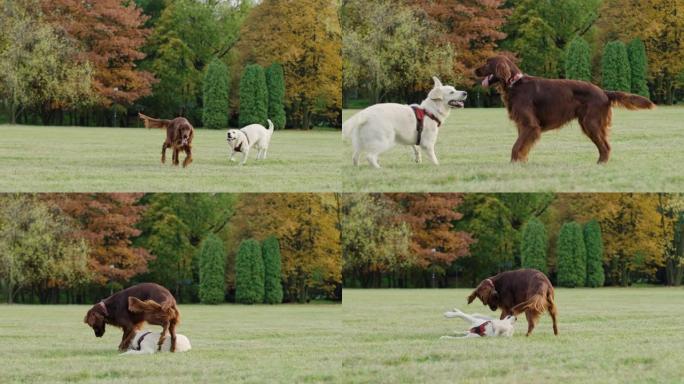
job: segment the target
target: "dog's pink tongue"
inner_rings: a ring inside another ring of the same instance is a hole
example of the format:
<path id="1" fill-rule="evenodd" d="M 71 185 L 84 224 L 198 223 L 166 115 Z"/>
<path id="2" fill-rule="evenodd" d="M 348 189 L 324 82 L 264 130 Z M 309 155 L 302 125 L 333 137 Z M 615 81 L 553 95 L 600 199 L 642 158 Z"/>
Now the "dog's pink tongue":
<path id="1" fill-rule="evenodd" d="M 489 85 L 489 80 L 491 76 L 490 74 L 489 76 L 485 77 L 482 81 L 482 86 L 484 87 L 488 87 Z"/>

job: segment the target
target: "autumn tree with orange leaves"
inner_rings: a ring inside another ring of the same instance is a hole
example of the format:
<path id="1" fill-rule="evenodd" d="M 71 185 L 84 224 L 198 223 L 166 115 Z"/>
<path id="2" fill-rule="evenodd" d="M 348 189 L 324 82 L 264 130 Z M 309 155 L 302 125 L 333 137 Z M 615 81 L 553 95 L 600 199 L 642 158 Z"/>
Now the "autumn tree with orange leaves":
<path id="1" fill-rule="evenodd" d="M 129 105 L 140 98 L 151 93 L 151 85 L 155 80 L 151 73 L 137 69 L 135 62 L 144 58 L 145 54 L 141 50 L 151 30 L 142 27 L 147 19 L 135 2 L 123 2 L 119 0 L 42 0 L 42 7 L 50 23 L 80 43 L 81 52 L 75 60 L 90 62 L 94 69 L 93 88 L 99 96 L 98 103 L 106 108 L 114 104 Z"/>
<path id="2" fill-rule="evenodd" d="M 416 266 L 427 271 L 432 284 L 436 283 L 436 279 L 444 275 L 448 267 L 457 259 L 469 255 L 469 246 L 474 242 L 469 234 L 462 231 L 455 231 L 454 223 L 462 219 L 463 215 L 456 210 L 463 200 L 461 194 L 419 194 L 400 193 L 387 195 L 400 206 L 400 212 L 396 217 L 397 222 L 406 222 L 411 229 L 411 240 L 410 251 L 417 256 Z"/>
<path id="3" fill-rule="evenodd" d="M 153 258 L 146 249 L 133 246 L 133 239 L 142 233 L 135 226 L 139 222 L 145 206 L 135 205 L 143 194 L 122 194 L 84 193 L 82 194 L 55 194 L 45 195 L 45 199 L 54 203 L 64 212 L 73 218 L 80 227 L 75 234 L 87 242 L 90 250 L 88 262 L 92 275 L 92 281 L 97 284 L 102 285 L 127 282 L 133 277 L 147 271 L 148 262 Z"/>
<path id="4" fill-rule="evenodd" d="M 424 11 L 434 20 L 444 27 L 442 38 L 452 46 L 457 54 L 454 60 L 454 73 L 464 74 L 466 79 L 472 75 L 472 71 L 481 65 L 489 57 L 494 55 L 497 48 L 497 41 L 504 39 L 506 35 L 501 30 L 511 10 L 502 8 L 506 0 L 491 0 L 487 1 L 477 0 L 444 1 L 424 0 L 414 0 L 406 2 Z"/>

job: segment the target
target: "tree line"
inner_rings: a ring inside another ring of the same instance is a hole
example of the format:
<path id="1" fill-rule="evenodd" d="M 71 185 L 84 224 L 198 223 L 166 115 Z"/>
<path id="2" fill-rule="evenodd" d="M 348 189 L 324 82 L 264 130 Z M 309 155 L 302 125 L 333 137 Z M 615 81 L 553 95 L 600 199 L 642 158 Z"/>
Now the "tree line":
<path id="1" fill-rule="evenodd" d="M 341 78 L 341 35 L 336 2 L 328 0 L 300 0 L 295 8 L 287 2 L 272 0 L 209 1 L 189 0 L 82 1 L 78 0 L 3 0 L 0 12 L 0 96 L 7 121 L 27 124 L 128 126 L 137 124 L 136 112 L 167 118 L 184 115 L 196 126 L 222 127 L 239 125 L 247 121 L 266 122 L 261 111 L 255 116 L 242 112 L 252 106 L 242 95 L 251 91 L 260 100 L 268 93 L 267 113 L 278 127 L 305 128 L 341 125 L 341 97 L 339 93 Z M 242 79 L 255 65 L 267 68 L 267 85 L 251 83 L 242 87 Z M 263 92 L 262 86 L 268 87 L 271 92 Z"/>
<path id="2" fill-rule="evenodd" d="M 676 0 L 653 0 L 634 2 L 618 0 L 574 0 L 560 1 L 512 0 L 476 1 L 472 0 L 430 1 L 381 0 L 372 2 L 348 0 L 342 6 L 343 50 L 343 101 L 346 108 L 387 101 L 416 102 L 429 89 L 431 75 L 438 74 L 447 82 L 470 91 L 468 102 L 470 106 L 497 106 L 501 103 L 492 90 L 482 88 L 474 82 L 472 72 L 489 57 L 499 53 L 515 56 L 521 69 L 527 74 L 544 77 L 578 79 L 592 82 L 610 90 L 629 91 L 649 97 L 658 104 L 672 104 L 684 98 L 684 43 L 680 33 L 684 28 L 684 16 Z"/>
<path id="3" fill-rule="evenodd" d="M 638 194 L 626 193 L 604 194 L 561 194 L 543 193 L 521 194 L 474 194 L 347 194 L 343 196 L 342 238 L 344 281 L 345 287 L 450 287 L 473 286 L 483 279 L 503 271 L 525 267 L 539 269 L 548 275 L 554 284 L 561 286 L 623 286 L 641 283 L 668 285 L 682 285 L 684 273 L 684 200 L 680 194 Z"/>
<path id="4" fill-rule="evenodd" d="M 179 302 L 221 303 L 226 302 L 256 303 L 305 302 L 315 299 L 341 300 L 341 263 L 338 197 L 331 194 L 275 194 L 259 195 L 225 194 L 99 194 L 0 194 L 0 292 L 8 302 L 37 303 L 90 303 L 125 287 L 141 282 L 156 282 L 169 288 Z M 256 292 L 252 300 L 244 300 L 245 292 Z"/>

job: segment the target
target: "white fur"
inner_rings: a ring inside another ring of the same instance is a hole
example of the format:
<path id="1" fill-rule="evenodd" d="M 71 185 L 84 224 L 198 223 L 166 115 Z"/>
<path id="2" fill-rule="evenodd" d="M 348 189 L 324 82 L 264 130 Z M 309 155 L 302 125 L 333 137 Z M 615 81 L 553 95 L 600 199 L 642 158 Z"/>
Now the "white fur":
<path id="1" fill-rule="evenodd" d="M 226 137 L 229 146 L 231 150 L 230 161 L 235 161 L 234 157 L 237 148 L 241 147 L 242 157 L 239 165 L 244 165 L 248 157 L 250 149 L 254 148 L 258 150 L 256 160 L 262 160 L 266 159 L 268 149 L 272 135 L 274 131 L 274 126 L 271 120 L 268 118 L 269 128 L 265 128 L 262 124 L 252 124 L 239 129 L 232 129 L 228 130 Z"/>
<path id="2" fill-rule="evenodd" d="M 421 163 L 420 147 L 425 151 L 433 164 L 438 166 L 439 162 L 435 154 L 435 149 L 439 128 L 437 124 L 432 118 L 425 116 L 424 120 L 420 146 L 415 145 L 417 141 L 416 119 L 415 114 L 411 107 L 407 105 L 388 103 L 372 105 L 361 111 L 343 123 L 342 132 L 344 137 L 351 139 L 353 148 L 353 164 L 358 166 L 360 154 L 366 152 L 366 158 L 373 167 L 380 168 L 377 157 L 382 153 L 394 147 L 397 143 L 413 147 L 416 162 Z M 452 108 L 456 108 L 456 104 L 463 101 L 468 97 L 466 92 L 457 90 L 452 86 L 442 84 L 438 78 L 433 77 L 434 86 L 420 106 L 433 114 L 444 124 Z"/>
<path id="3" fill-rule="evenodd" d="M 149 331 L 143 330 L 139 330 L 134 337 L 127 351 L 120 355 L 143 354 L 152 354 L 158 352 L 158 348 L 157 344 L 160 337 L 160 332 L 152 332 L 146 335 L 140 344 L 140 349 L 137 351 L 138 344 L 138 340 Z M 191 349 L 190 340 L 185 336 L 180 334 L 176 334 L 176 348 L 175 352 L 184 352 Z M 161 352 L 170 352 L 171 344 L 171 338 L 168 333 L 161 348 Z"/>
<path id="4" fill-rule="evenodd" d="M 460 318 L 470 323 L 470 326 L 466 332 L 460 336 L 443 336 L 439 339 L 455 339 L 464 338 L 481 337 L 479 334 L 470 332 L 470 328 L 477 327 L 486 322 L 489 321 L 491 322 L 485 326 L 485 336 L 492 337 L 511 337 L 514 332 L 514 325 L 517 320 L 515 316 L 508 316 L 502 320 L 496 319 L 486 316 L 477 314 L 469 315 L 457 309 L 443 313 L 446 318 Z"/>

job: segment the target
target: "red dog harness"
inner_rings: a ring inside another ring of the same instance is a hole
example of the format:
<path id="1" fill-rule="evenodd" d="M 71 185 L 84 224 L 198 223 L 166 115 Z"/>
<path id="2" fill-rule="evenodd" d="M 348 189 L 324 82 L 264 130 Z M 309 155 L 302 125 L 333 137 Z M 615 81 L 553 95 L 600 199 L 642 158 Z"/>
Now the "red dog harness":
<path id="1" fill-rule="evenodd" d="M 491 323 L 491 321 L 486 321 L 478 326 L 474 327 L 469 330 L 470 333 L 474 333 L 482 337 L 486 336 L 486 325 Z"/>
<path id="2" fill-rule="evenodd" d="M 436 122 L 438 127 L 441 126 L 441 122 L 435 115 L 423 108 L 415 104 L 410 106 L 413 109 L 416 119 L 417 138 L 416 145 L 420 145 L 422 133 L 424 125 L 424 120 L 425 116 L 427 116 Z"/>

